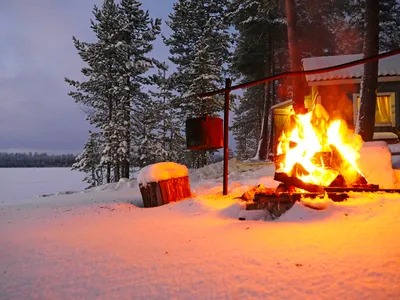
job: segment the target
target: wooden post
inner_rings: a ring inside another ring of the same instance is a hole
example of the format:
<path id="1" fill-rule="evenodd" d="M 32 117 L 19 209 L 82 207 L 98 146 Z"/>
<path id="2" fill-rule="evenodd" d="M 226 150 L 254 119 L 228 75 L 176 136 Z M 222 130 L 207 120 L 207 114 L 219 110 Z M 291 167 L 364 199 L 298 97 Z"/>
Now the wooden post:
<path id="1" fill-rule="evenodd" d="M 229 116 L 230 104 L 231 80 L 230 78 L 226 78 L 225 83 L 225 92 L 224 113 L 224 155 L 223 176 L 223 195 L 227 195 L 228 193 L 228 169 L 229 147 Z"/>

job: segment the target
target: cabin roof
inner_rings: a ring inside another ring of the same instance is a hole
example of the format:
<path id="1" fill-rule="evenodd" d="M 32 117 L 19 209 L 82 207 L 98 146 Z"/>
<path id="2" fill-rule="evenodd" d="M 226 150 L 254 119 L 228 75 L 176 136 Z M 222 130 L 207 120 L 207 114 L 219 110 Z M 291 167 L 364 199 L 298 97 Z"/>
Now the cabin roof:
<path id="1" fill-rule="evenodd" d="M 352 55 L 347 55 L 325 56 L 305 58 L 302 61 L 304 71 L 305 70 L 310 70 L 328 67 L 342 64 L 361 59 L 363 58 L 363 54 L 354 54 Z M 335 71 L 320 74 L 310 75 L 306 75 L 306 81 L 311 82 L 344 79 L 356 79 L 362 77 L 363 69 L 363 65 L 358 65 L 352 67 Z M 392 76 L 400 76 L 400 55 L 395 55 L 379 60 L 378 77 Z"/>

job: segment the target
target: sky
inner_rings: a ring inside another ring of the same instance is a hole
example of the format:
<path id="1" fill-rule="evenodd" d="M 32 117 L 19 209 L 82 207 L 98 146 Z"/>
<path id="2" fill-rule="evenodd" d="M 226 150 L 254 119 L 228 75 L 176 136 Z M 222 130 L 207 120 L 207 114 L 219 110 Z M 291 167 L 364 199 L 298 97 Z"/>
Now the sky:
<path id="1" fill-rule="evenodd" d="M 83 41 L 94 41 L 94 36 L 90 28 L 90 21 L 93 17 L 92 12 L 93 5 L 101 5 L 103 0 L 0 0 L 0 150 L 33 150 L 53 152 L 77 152 L 81 150 L 88 137 L 89 125 L 81 108 L 67 93 L 72 89 L 64 82 L 64 77 L 77 80 L 83 80 L 80 70 L 83 65 L 72 42 L 72 35 Z M 143 0 L 143 8 L 148 9 L 152 17 L 158 17 L 163 19 L 163 33 L 168 34 L 168 28 L 164 23 L 172 9 L 173 0 Z M 168 50 L 159 38 L 154 45 L 153 56 L 165 62 L 168 58 Z"/>

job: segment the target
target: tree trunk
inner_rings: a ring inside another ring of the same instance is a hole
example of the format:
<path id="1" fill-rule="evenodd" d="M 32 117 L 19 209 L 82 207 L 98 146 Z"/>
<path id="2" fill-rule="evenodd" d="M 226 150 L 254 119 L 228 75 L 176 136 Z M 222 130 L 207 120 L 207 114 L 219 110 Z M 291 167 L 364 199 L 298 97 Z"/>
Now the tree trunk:
<path id="1" fill-rule="evenodd" d="M 269 138 L 268 125 L 269 113 L 271 105 L 272 100 L 271 99 L 271 83 L 267 82 L 264 86 L 264 102 L 263 117 L 261 131 L 260 141 L 259 141 L 257 157 L 261 160 L 266 160 L 268 153 L 268 142 Z M 273 58 L 272 39 L 272 35 L 271 30 L 267 33 L 268 35 L 268 54 L 267 63 L 265 67 L 265 75 L 270 77 L 271 73 L 271 67 Z"/>
<path id="2" fill-rule="evenodd" d="M 110 163 L 107 163 L 107 172 L 106 177 L 107 183 L 110 183 L 111 181 L 111 168 Z"/>
<path id="3" fill-rule="evenodd" d="M 131 100 L 133 103 L 132 97 L 129 97 L 128 105 L 125 107 L 124 114 L 124 120 L 129 125 L 124 125 L 127 126 L 126 137 L 125 135 L 127 146 L 127 155 L 126 159 L 122 163 L 122 171 L 121 173 L 123 178 L 129 178 L 130 174 L 130 157 L 131 137 Z M 130 78 L 128 75 L 126 79 L 127 86 L 130 86 Z M 129 61 L 130 57 L 128 54 L 128 59 Z"/>
<path id="4" fill-rule="evenodd" d="M 119 162 L 117 162 L 114 168 L 114 182 L 118 182 L 120 178 L 120 166 Z"/>
<path id="5" fill-rule="evenodd" d="M 288 44 L 290 59 L 291 67 L 291 71 L 301 71 L 301 61 L 300 52 L 298 46 L 296 34 L 297 29 L 295 7 L 295 0 L 285 0 L 286 11 L 287 25 Z M 300 80 L 298 79 L 301 77 L 296 77 L 292 80 L 293 96 L 293 107 L 296 114 L 305 113 L 304 100 L 304 91 Z"/>
<path id="6" fill-rule="evenodd" d="M 125 121 L 130 125 L 124 125 L 128 127 L 125 138 L 127 146 L 126 150 L 127 152 L 127 156 L 123 162 L 122 161 L 121 168 L 122 168 L 121 173 L 123 178 L 129 178 L 130 174 L 130 157 L 131 137 L 131 129 L 130 110 L 130 106 L 128 107 L 124 113 L 125 115 Z"/>
<path id="7" fill-rule="evenodd" d="M 263 160 L 267 160 L 269 155 L 272 151 L 273 147 L 272 143 L 273 141 L 273 118 L 271 108 L 275 101 L 274 100 L 275 94 L 274 81 L 269 83 L 267 94 L 266 102 L 267 106 L 264 112 L 263 124 L 262 129 L 262 140 L 259 147 L 259 151 L 258 155 L 259 159 Z M 275 74 L 274 51 L 274 42 L 272 34 L 275 31 L 271 31 L 269 41 L 269 57 L 268 59 L 269 63 L 268 68 L 268 75 Z"/>
<path id="8" fill-rule="evenodd" d="M 376 97 L 376 92 L 378 81 L 378 61 L 374 61 L 366 64 L 364 66 L 363 74 L 361 84 L 361 94 L 360 105 L 356 129 L 357 133 L 360 134 L 364 141 L 371 141 L 373 138 L 375 123 Z M 365 7 L 365 27 L 363 49 L 363 56 L 366 57 L 377 55 L 379 50 L 379 0 L 366 0 Z"/>

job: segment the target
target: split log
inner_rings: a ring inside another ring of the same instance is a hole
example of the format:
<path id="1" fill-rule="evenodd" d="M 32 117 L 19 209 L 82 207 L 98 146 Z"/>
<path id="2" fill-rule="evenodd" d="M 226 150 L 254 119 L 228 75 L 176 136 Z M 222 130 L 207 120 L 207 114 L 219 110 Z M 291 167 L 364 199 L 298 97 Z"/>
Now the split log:
<path id="1" fill-rule="evenodd" d="M 172 202 L 178 201 L 191 196 L 190 185 L 188 176 L 183 176 L 185 177 L 173 178 L 156 182 L 150 182 L 146 184 L 139 184 L 140 189 L 144 205 L 144 207 L 154 207 L 166 204 Z"/>
<path id="2" fill-rule="evenodd" d="M 344 178 L 340 173 L 330 184 L 329 187 L 346 187 L 347 185 Z"/>
<path id="3" fill-rule="evenodd" d="M 267 188 L 263 185 L 261 184 L 257 186 L 252 188 L 244 193 L 240 198 L 242 200 L 248 202 L 253 202 L 256 193 L 261 193 L 271 195 L 275 193 L 275 189 L 271 188 Z"/>

